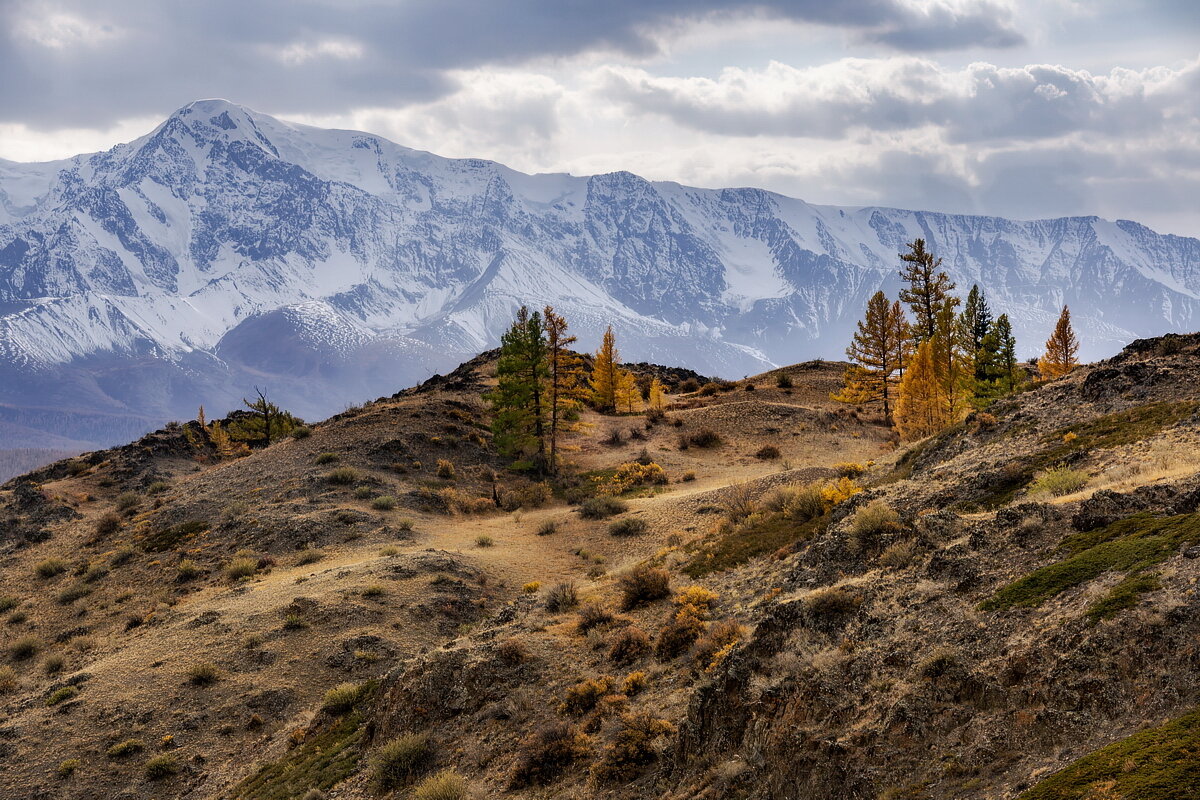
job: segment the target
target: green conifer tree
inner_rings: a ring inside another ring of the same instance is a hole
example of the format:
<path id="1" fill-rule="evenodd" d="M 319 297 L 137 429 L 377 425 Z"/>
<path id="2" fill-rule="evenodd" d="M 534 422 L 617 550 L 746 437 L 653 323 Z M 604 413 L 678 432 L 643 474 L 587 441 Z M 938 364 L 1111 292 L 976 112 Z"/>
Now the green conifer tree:
<path id="1" fill-rule="evenodd" d="M 546 465 L 545 431 L 546 427 L 546 409 L 543 399 L 544 383 L 548 375 L 547 342 L 541 314 L 521 306 L 511 327 L 502 337 L 497 369 L 497 386 L 487 397 L 492 406 L 494 443 L 501 454 L 533 468 L 544 469 Z"/>

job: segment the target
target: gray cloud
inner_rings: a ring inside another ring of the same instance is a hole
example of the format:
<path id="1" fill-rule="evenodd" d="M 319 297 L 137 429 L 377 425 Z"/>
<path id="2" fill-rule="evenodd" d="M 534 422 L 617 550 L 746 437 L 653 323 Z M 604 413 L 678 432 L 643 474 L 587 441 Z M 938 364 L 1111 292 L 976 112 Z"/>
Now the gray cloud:
<path id="1" fill-rule="evenodd" d="M 541 57 L 563 57 L 596 50 L 611 50 L 635 57 L 655 54 L 660 33 L 686 22 L 717 16 L 759 15 L 838 27 L 861 39 L 902 49 L 948 49 L 971 46 L 1009 46 L 1023 42 L 1009 6 L 997 0 L 759 0 L 611 0 L 597 4 L 543 0 L 451 0 L 397 3 L 362 0 L 215 0 L 200 3 L 117 0 L 102 4 L 79 0 L 0 0 L 0 120 L 47 128 L 86 124 L 97 127 L 135 115 L 161 112 L 196 97 L 227 96 L 253 106 L 316 113 L 426 101 L 452 91 L 445 71 L 489 64 L 513 64 Z"/>
<path id="2" fill-rule="evenodd" d="M 665 116 L 690 128 L 727 135 L 841 138 L 856 129 L 895 131 L 937 126 L 948 141 L 1035 140 L 1082 132 L 1124 135 L 1195 125 L 1200 112 L 1200 59 L 1178 70 L 1156 68 L 1138 72 L 1121 69 L 1100 76 L 1059 66 L 1035 65 L 1010 69 L 977 62 L 954 72 L 921 58 L 897 58 L 884 60 L 849 59 L 803 70 L 775 62 L 759 72 L 728 68 L 718 79 L 656 77 L 638 69 L 610 68 L 603 73 L 603 90 L 608 97 L 642 113 Z"/>

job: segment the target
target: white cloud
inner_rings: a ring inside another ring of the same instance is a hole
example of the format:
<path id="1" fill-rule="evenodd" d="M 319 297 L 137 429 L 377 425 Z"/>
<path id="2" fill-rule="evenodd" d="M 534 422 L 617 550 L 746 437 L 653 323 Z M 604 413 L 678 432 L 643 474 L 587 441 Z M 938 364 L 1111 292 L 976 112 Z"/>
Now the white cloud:
<path id="1" fill-rule="evenodd" d="M 312 60 L 324 58 L 345 61 L 361 59 L 365 49 L 360 42 L 342 39 L 325 39 L 314 42 L 294 42 L 281 48 L 276 48 L 274 54 L 283 63 L 290 66 L 297 66 Z"/>
<path id="2" fill-rule="evenodd" d="M 12 28 L 14 38 L 21 39 L 51 50 L 63 50 L 67 48 L 98 46 L 119 38 L 120 30 L 111 24 L 87 19 L 78 15 L 62 12 L 53 12 L 45 14 L 28 14 L 17 18 Z"/>

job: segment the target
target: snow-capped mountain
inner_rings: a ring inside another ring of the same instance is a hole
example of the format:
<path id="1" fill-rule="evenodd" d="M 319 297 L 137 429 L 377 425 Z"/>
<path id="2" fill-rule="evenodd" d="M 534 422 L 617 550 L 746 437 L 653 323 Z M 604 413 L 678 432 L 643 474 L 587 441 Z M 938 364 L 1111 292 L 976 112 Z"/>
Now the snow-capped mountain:
<path id="1" fill-rule="evenodd" d="M 584 177 L 556 174 L 525 175 L 490 161 L 449 159 L 405 148 L 373 135 L 293 125 L 224 101 L 207 99 L 183 107 L 147 136 L 104 152 L 38 165 L 0 161 L 0 421 L 83 439 L 125 438 L 127 428 L 190 415 L 200 403 L 221 412 L 257 384 L 301 414 L 319 417 L 365 397 L 389 393 L 495 345 L 516 306 L 552 304 L 567 316 L 583 347 L 594 347 L 604 326 L 613 324 L 624 358 L 671 363 L 732 377 L 815 356 L 840 357 L 854 321 L 875 290 L 897 291 L 897 255 L 912 238 L 925 237 L 963 290 L 975 281 L 985 288 L 995 310 L 1009 312 L 1026 355 L 1036 352 L 1064 301 L 1072 307 L 1087 358 L 1108 354 L 1132 338 L 1200 326 L 1200 240 L 1157 234 L 1138 223 L 1085 217 L 1030 221 L 877 208 L 824 207 L 756 189 L 713 190 L 650 182 L 625 172 Z"/>

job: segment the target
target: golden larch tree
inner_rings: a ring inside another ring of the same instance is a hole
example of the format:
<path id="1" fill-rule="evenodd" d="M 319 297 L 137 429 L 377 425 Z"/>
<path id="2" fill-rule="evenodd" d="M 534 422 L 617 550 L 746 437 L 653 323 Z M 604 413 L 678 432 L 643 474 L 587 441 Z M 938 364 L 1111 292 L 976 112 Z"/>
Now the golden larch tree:
<path id="1" fill-rule="evenodd" d="M 649 390 L 649 406 L 656 411 L 665 411 L 665 391 L 662 382 L 657 378 L 653 378 Z"/>
<path id="2" fill-rule="evenodd" d="M 900 384 L 895 414 L 896 427 L 902 438 L 908 441 L 919 439 L 937 432 L 946 426 L 948 419 L 948 404 L 943 392 L 943 385 L 939 378 L 934 360 L 934 345 L 932 341 L 924 341 L 919 344 L 909 363 L 903 379 Z"/>
<path id="3" fill-rule="evenodd" d="M 1054 331 L 1046 343 L 1046 352 L 1038 361 L 1038 367 L 1044 379 L 1050 380 L 1066 375 L 1079 365 L 1078 356 L 1079 344 L 1071 324 L 1069 308 L 1064 305 Z"/>
<path id="4" fill-rule="evenodd" d="M 626 413 L 633 413 L 640 409 L 642 400 L 635 376 L 629 371 L 617 368 L 615 408 Z"/>
<path id="5" fill-rule="evenodd" d="M 590 384 L 593 401 L 600 411 L 615 411 L 617 407 L 617 392 L 619 353 L 615 345 L 615 338 L 610 325 L 603 336 L 600 349 L 596 352 Z"/>

